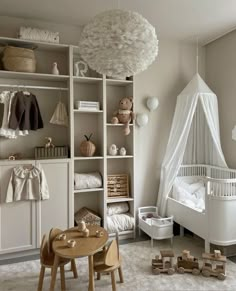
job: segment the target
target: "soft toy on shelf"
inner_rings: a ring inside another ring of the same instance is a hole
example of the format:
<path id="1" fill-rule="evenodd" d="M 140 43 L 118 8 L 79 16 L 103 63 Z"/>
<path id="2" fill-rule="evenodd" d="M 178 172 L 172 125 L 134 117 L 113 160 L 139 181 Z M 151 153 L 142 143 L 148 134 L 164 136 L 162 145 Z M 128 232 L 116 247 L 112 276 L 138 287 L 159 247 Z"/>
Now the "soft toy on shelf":
<path id="1" fill-rule="evenodd" d="M 114 111 L 113 117 L 111 121 L 112 124 L 116 124 L 121 123 L 125 125 L 124 129 L 124 133 L 125 135 L 129 135 L 130 131 L 129 125 L 135 118 L 135 116 L 133 112 L 132 113 L 133 102 L 133 98 L 131 97 L 125 97 L 121 99 L 119 103 L 119 110 L 115 112 Z"/>

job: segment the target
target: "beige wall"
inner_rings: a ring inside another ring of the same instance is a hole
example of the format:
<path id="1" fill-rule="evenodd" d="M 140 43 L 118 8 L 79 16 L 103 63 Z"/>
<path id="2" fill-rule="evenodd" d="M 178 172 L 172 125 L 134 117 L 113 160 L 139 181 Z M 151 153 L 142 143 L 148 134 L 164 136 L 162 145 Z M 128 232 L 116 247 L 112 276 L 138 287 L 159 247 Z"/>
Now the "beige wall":
<path id="1" fill-rule="evenodd" d="M 156 203 L 158 189 L 160 169 L 164 154 L 169 134 L 177 96 L 192 77 L 196 71 L 196 65 L 195 61 L 196 49 L 195 45 L 190 45 L 174 41 L 160 40 L 159 47 L 159 54 L 157 60 L 144 72 L 136 76 L 136 109 L 137 113 L 147 112 L 149 115 L 149 122 L 147 126 L 142 128 L 138 128 L 136 132 L 136 184 L 137 206 L 155 205 Z M 36 20 L 27 20 L 15 18 L 4 17 L 0 17 L 0 35 L 7 36 L 16 37 L 19 27 L 22 25 L 49 29 L 60 32 L 60 43 L 68 43 L 77 44 L 81 28 L 43 22 Z M 146 96 L 154 96 L 158 97 L 160 103 L 158 109 L 150 114 L 145 105 Z M 204 78 L 204 51 L 202 51 L 202 55 L 200 63 L 200 71 Z"/>
<path id="2" fill-rule="evenodd" d="M 232 168 L 236 168 L 236 156 L 235 152 L 236 146 L 236 141 L 232 141 L 232 130 L 236 123 L 236 112 L 235 114 L 236 106 L 236 30 L 230 33 L 213 42 L 206 46 L 206 79 L 208 84 L 218 97 L 221 140 L 223 150 L 228 166 Z"/>
<path id="3" fill-rule="evenodd" d="M 168 139 L 173 116 L 176 102 L 177 95 L 181 92 L 196 72 L 196 49 L 195 45 L 190 45 L 174 41 L 160 40 L 159 54 L 157 60 L 144 72 L 136 76 L 136 109 L 137 113 L 146 112 L 149 116 L 149 122 L 147 126 L 142 128 L 138 128 L 136 132 L 136 179 L 137 201 L 137 206 L 155 205 L 156 202 L 159 184 L 160 169 Z M 159 100 L 159 106 L 157 110 L 149 113 L 147 108 L 145 102 L 147 96 L 156 96 Z M 204 50 L 200 50 L 201 57 L 199 63 L 199 71 L 204 78 Z"/>

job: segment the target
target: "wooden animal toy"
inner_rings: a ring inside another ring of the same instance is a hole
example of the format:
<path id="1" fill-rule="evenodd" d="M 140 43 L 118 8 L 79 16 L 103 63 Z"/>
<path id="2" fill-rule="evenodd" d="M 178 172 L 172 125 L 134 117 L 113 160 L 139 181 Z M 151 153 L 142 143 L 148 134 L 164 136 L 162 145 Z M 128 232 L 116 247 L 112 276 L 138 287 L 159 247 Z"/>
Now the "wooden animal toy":
<path id="1" fill-rule="evenodd" d="M 190 255 L 190 251 L 187 250 L 183 250 L 182 255 L 183 256 L 178 256 L 177 259 L 176 269 L 178 273 L 183 274 L 186 272 L 187 273 L 191 273 L 195 275 L 199 275 L 200 273 L 200 271 L 198 259 Z"/>
<path id="2" fill-rule="evenodd" d="M 226 257 L 220 254 L 222 253 L 216 249 L 213 254 L 211 253 L 203 253 L 202 256 L 203 263 L 202 270 L 202 275 L 206 277 L 213 276 L 217 277 L 220 280 L 224 280 L 226 277 L 226 268 L 225 270 L 226 264 Z"/>
<path id="3" fill-rule="evenodd" d="M 52 139 L 53 138 L 49 137 L 44 138 L 47 140 L 47 143 L 45 144 L 45 148 L 53 148 L 56 146 L 52 143 Z"/>
<path id="4" fill-rule="evenodd" d="M 155 259 L 152 259 L 152 270 L 153 274 L 158 275 L 161 273 L 166 273 L 169 275 L 173 275 L 175 271 L 174 266 L 173 258 L 175 256 L 173 251 L 171 250 L 161 250 L 160 252 L 160 256 L 156 256 Z"/>

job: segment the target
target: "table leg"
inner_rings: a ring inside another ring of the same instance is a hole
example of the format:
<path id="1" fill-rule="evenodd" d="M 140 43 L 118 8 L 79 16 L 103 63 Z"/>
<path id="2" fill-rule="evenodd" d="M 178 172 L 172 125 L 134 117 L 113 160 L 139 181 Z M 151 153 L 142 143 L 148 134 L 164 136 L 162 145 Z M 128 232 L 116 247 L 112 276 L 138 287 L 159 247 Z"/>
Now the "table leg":
<path id="1" fill-rule="evenodd" d="M 89 255 L 91 256 L 88 256 L 89 270 L 89 286 L 88 290 L 90 291 L 94 291 L 94 268 L 93 259 L 93 255 Z"/>
<path id="2" fill-rule="evenodd" d="M 50 291 L 53 291 L 54 289 L 56 279 L 57 271 L 59 263 L 60 258 L 56 255 L 55 254 L 54 262 L 52 270 L 51 282 L 50 287 Z"/>

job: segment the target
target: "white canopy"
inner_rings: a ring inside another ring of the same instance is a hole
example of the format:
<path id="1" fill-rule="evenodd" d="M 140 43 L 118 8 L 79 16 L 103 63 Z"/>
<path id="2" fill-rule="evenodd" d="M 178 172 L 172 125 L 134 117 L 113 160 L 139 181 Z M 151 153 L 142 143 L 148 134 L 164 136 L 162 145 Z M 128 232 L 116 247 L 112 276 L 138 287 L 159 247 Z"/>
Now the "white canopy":
<path id="1" fill-rule="evenodd" d="M 170 192 L 180 167 L 182 163 L 187 164 L 205 164 L 223 167 L 227 167 L 221 146 L 220 139 L 219 127 L 218 106 L 217 97 L 210 89 L 197 73 L 190 82 L 180 94 L 177 98 L 177 102 L 167 147 L 161 170 L 160 184 L 157 202 L 161 216 L 164 216 L 166 212 L 166 204 L 168 195 Z"/>

